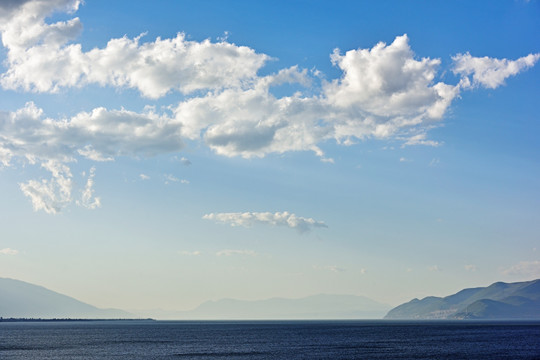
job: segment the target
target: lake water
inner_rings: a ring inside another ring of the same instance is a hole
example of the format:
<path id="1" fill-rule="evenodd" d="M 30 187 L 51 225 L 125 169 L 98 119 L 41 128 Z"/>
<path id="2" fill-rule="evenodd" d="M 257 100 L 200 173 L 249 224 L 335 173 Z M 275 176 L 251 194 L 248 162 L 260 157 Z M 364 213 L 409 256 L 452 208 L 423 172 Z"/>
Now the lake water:
<path id="1" fill-rule="evenodd" d="M 0 322 L 0 359 L 208 359 L 282 359 L 286 360 L 305 359 L 488 359 L 540 359 L 540 323 L 442 322 L 341 321 L 196 322 L 130 321 L 123 322 L 92 321 L 88 322 L 26 322 L 20 323 Z"/>

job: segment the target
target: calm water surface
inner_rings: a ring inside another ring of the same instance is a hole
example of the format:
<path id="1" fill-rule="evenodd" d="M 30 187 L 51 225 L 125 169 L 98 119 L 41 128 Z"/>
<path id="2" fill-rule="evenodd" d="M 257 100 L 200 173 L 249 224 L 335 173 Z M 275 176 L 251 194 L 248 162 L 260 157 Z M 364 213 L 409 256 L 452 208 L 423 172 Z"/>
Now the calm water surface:
<path id="1" fill-rule="evenodd" d="M 285 360 L 308 359 L 530 359 L 540 359 L 540 323 L 421 322 L 357 321 L 225 322 L 56 322 L 14 323 L 0 322 L 0 359 L 199 359 L 281 359 Z"/>

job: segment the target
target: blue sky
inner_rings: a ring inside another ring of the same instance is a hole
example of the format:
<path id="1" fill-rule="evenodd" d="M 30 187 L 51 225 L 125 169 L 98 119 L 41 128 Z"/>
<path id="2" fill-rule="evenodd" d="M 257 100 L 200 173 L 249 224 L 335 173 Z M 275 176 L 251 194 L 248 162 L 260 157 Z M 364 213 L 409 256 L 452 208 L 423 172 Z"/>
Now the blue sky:
<path id="1" fill-rule="evenodd" d="M 134 309 L 189 309 L 208 299 L 298 297 L 322 293 L 357 294 L 395 305 L 415 297 L 450 294 L 462 288 L 487 285 L 495 281 L 519 281 L 540 277 L 539 215 L 540 211 L 538 124 L 540 3 L 536 1 L 370 2 L 342 1 L 159 1 L 154 3 L 119 1 L 27 0 L 0 4 L 1 59 L 0 100 L 0 275 L 36 283 L 98 306 Z"/>

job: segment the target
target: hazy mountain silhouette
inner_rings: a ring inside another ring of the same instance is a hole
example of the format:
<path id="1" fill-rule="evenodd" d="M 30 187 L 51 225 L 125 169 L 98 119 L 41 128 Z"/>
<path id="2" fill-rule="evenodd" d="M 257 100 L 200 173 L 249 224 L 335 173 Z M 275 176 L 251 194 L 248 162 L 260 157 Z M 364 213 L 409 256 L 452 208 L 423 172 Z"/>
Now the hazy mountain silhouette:
<path id="1" fill-rule="evenodd" d="M 443 298 L 439 297 L 427 297 L 421 300 L 414 299 L 407 303 L 398 306 L 388 312 L 384 319 L 540 319 L 540 279 L 531 281 L 511 283 L 498 282 L 486 287 L 465 289 L 455 294 Z"/>
<path id="2" fill-rule="evenodd" d="M 40 286 L 17 280 L 5 278 L 0 278 L 0 317 L 7 318 L 41 318 L 45 319 L 50 318 L 100 318 L 105 319 L 122 318 L 134 318 L 133 314 L 121 310 L 113 309 L 101 309 L 77 300 L 68 296 L 52 291 Z"/>
<path id="3" fill-rule="evenodd" d="M 251 301 L 231 299 L 224 299 L 205 302 L 193 310 L 177 312 L 155 311 L 148 313 L 138 313 L 142 316 L 165 319 L 230 320 L 267 319 L 381 319 L 390 308 L 390 305 L 382 304 L 365 297 L 350 295 L 316 295 L 298 299 L 274 298 L 263 300 Z"/>

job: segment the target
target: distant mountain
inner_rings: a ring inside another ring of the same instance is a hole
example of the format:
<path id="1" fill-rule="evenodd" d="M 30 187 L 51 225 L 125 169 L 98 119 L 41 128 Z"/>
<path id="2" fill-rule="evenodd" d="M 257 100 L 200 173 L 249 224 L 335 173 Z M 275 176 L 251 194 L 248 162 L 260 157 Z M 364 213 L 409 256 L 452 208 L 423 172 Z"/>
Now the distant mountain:
<path id="1" fill-rule="evenodd" d="M 316 295 L 298 299 L 273 298 L 264 300 L 250 301 L 231 299 L 225 299 L 205 302 L 195 309 L 190 311 L 174 312 L 156 311 L 149 313 L 140 313 L 141 316 L 165 319 L 222 320 L 239 320 L 258 319 L 262 320 L 283 319 L 381 319 L 390 308 L 390 305 L 382 304 L 365 297 L 350 295 Z"/>
<path id="2" fill-rule="evenodd" d="M 133 318 L 134 315 L 121 310 L 111 309 L 101 309 L 79 301 L 70 297 L 47 289 L 41 286 L 35 285 L 17 280 L 5 278 L 0 278 L 0 317 L 7 318 L 85 318 L 93 319 L 98 318 L 104 319 Z"/>
<path id="3" fill-rule="evenodd" d="M 531 281 L 511 283 L 498 282 L 486 287 L 465 289 L 455 294 L 443 298 L 439 297 L 427 297 L 421 300 L 414 299 L 407 303 L 398 306 L 388 312 L 384 319 L 495 319 L 540 319 L 540 279 Z"/>

